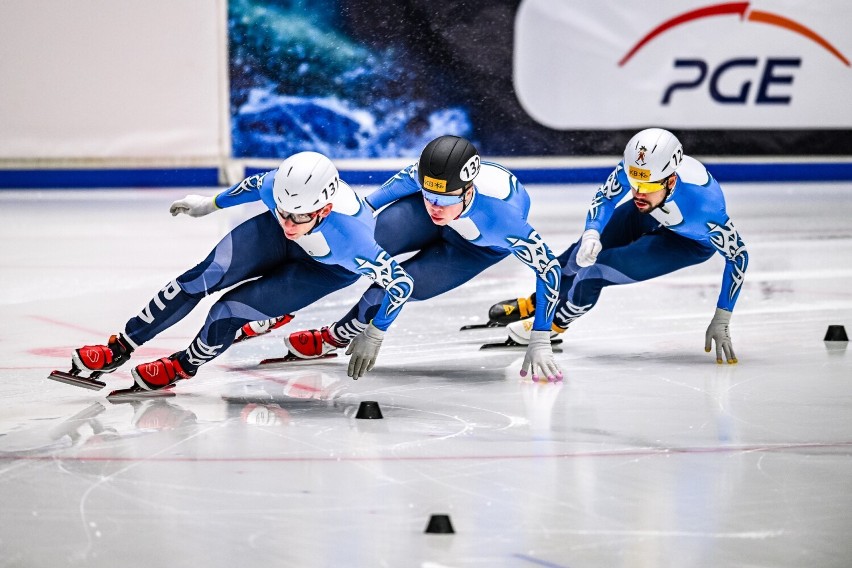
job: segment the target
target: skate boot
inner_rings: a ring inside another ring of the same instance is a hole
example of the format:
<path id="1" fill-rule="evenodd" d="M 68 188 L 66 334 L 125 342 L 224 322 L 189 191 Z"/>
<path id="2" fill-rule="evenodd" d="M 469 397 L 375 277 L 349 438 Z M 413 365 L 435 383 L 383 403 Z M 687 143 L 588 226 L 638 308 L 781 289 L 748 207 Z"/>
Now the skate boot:
<path id="1" fill-rule="evenodd" d="M 77 375 L 82 371 L 90 371 L 89 379 L 95 379 L 102 374 L 112 372 L 129 360 L 134 348 L 126 338 L 119 334 L 110 336 L 107 345 L 89 345 L 75 350 L 72 354 L 72 375 Z"/>
<path id="2" fill-rule="evenodd" d="M 533 317 L 511 323 L 507 327 L 509 341 L 514 342 L 515 344 L 524 346 L 529 345 L 534 321 Z M 552 330 L 550 336 L 552 342 L 563 330 L 559 331 Z"/>
<path id="3" fill-rule="evenodd" d="M 153 391 L 165 388 L 175 383 L 179 380 L 192 378 L 195 374 L 195 371 L 190 373 L 183 370 L 177 359 L 179 352 L 167 357 L 165 357 L 152 362 L 139 365 L 134 368 L 131 372 L 137 387 L 143 390 Z"/>
<path id="4" fill-rule="evenodd" d="M 270 319 L 250 322 L 242 326 L 237 333 L 234 343 L 240 342 L 249 339 L 266 334 L 290 322 L 295 317 L 291 314 L 285 314 L 285 315 Z"/>
<path id="5" fill-rule="evenodd" d="M 335 338 L 328 327 L 324 327 L 319 330 L 308 330 L 296 332 L 289 335 L 284 341 L 291 354 L 301 359 L 310 359 L 319 358 L 339 348 L 347 347 L 348 343 L 343 342 Z"/>
<path id="6" fill-rule="evenodd" d="M 535 303 L 532 296 L 528 298 L 518 298 L 501 301 L 491 307 L 488 314 L 489 322 L 499 326 L 504 326 L 509 324 L 531 316 L 535 313 Z"/>

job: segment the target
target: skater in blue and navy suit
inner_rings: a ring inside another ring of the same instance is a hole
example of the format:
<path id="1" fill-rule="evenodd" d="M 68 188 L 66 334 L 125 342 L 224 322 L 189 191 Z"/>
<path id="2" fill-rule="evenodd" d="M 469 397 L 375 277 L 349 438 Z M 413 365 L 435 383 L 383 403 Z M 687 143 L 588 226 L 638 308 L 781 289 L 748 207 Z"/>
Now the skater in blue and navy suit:
<path id="1" fill-rule="evenodd" d="M 290 320 L 288 315 L 352 283 L 363 275 L 373 279 L 380 291 L 372 321 L 351 341 L 348 374 L 356 379 L 373 366 L 381 339 L 415 289 L 411 277 L 374 239 L 375 221 L 372 211 L 339 176 L 330 159 L 316 152 L 302 152 L 289 157 L 277 169 L 250 177 L 213 197 L 191 195 L 172 204 L 172 215 L 202 216 L 223 208 L 261 200 L 269 210 L 246 221 L 229 233 L 203 261 L 164 286 L 140 313 L 128 321 L 123 331 L 111 337 L 106 345 L 85 346 L 72 354 L 72 372 L 87 371 L 97 375 L 114 370 L 130 358 L 131 352 L 186 316 L 207 295 L 229 289 L 212 307 L 201 330 L 186 349 L 160 360 L 136 366 L 132 371 L 137 389 L 156 390 L 194 376 L 199 367 L 223 353 L 240 333 L 253 334 L 250 322 L 271 319 L 270 328 Z"/>
<path id="2" fill-rule="evenodd" d="M 414 300 L 426 300 L 457 287 L 511 254 L 534 272 L 537 292 L 537 309 L 521 372 L 523 376 L 531 371 L 533 379 L 562 380 L 562 372 L 554 359 L 549 336 L 560 288 L 560 269 L 557 260 L 543 239 L 527 221 L 531 200 L 525 188 L 511 172 L 498 164 L 481 160 L 476 148 L 465 138 L 447 135 L 431 141 L 423 150 L 418 163 L 405 168 L 365 199 L 377 213 L 375 240 L 391 254 L 416 253 L 400 264 L 415 281 Z M 344 318 L 325 328 L 294 333 L 285 340 L 291 353 L 304 358 L 318 357 L 334 349 L 345 346 L 373 320 L 380 309 L 381 289 L 373 285 Z"/>
<path id="3" fill-rule="evenodd" d="M 580 239 L 559 256 L 562 273 L 562 287 L 552 329 L 557 333 L 563 332 L 571 322 L 585 314 L 595 306 L 604 287 L 649 280 L 707 260 L 717 253 L 726 260 L 715 312 L 705 334 L 705 351 L 710 352 L 714 341 L 717 363 L 737 363 L 730 336 L 729 322 L 742 287 L 749 259 L 745 244 L 727 213 L 724 196 L 718 183 L 700 162 L 683 154 L 682 145 L 672 133 L 656 127 L 638 132 L 627 144 L 622 160 L 597 192 L 586 217 L 585 230 Z M 532 297 L 502 301 L 492 307 L 489 315 L 493 320 L 508 324 L 509 337 L 519 343 L 529 342 L 529 321 L 517 319 L 538 311 Z M 628 194 L 633 199 L 617 205 Z"/>

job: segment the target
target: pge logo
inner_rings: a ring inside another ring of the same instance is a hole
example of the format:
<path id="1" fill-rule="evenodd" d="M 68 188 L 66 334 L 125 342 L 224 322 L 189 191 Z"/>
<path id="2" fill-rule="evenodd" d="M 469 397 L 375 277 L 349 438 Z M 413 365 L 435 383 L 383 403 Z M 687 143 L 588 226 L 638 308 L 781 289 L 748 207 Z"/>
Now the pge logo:
<path id="1" fill-rule="evenodd" d="M 709 94 L 714 101 L 723 104 L 747 104 L 751 95 L 752 79 L 741 83 L 737 92 L 722 92 L 720 87 L 724 74 L 735 69 L 753 69 L 752 78 L 757 80 L 758 85 L 753 100 L 755 104 L 790 104 L 791 96 L 770 93 L 770 87 L 777 85 L 792 85 L 794 78 L 793 69 L 801 68 L 801 57 L 768 57 L 762 63 L 758 57 L 740 57 L 721 62 L 713 70 L 704 59 L 675 59 L 674 68 L 692 69 L 691 80 L 674 82 L 666 87 L 660 104 L 668 105 L 676 91 L 697 89 L 706 83 Z M 618 65 L 623 66 L 640 50 L 653 39 L 685 23 L 704 18 L 727 15 L 739 15 L 740 19 L 779 27 L 803 36 L 819 45 L 849 68 L 850 61 L 828 41 L 812 30 L 794 21 L 779 15 L 757 10 L 749 10 L 749 2 L 735 2 L 708 6 L 685 13 L 665 21 L 647 34 L 628 51 Z"/>

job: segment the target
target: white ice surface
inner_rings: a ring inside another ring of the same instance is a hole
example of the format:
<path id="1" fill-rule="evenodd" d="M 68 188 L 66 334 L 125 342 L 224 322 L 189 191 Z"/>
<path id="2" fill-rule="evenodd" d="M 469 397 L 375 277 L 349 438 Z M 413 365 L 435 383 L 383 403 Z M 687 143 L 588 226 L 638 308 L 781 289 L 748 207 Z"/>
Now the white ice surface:
<path id="1" fill-rule="evenodd" d="M 0 567 L 252 566 L 581 567 L 849 567 L 852 563 L 852 368 L 845 344 L 822 341 L 828 325 L 841 324 L 852 330 L 852 184 L 726 184 L 729 212 L 749 247 L 751 263 L 731 325 L 738 366 L 719 365 L 703 349 L 704 331 L 713 313 L 723 266 L 721 257 L 651 282 L 606 289 L 598 306 L 569 329 L 558 360 L 566 372 L 565 384 L 535 384 L 518 376 L 523 351 L 480 352 L 479 344 L 505 338 L 504 329 L 459 333 L 460 325 L 485 321 L 488 307 L 497 300 L 533 291 L 533 274 L 513 259 L 505 260 L 455 292 L 406 308 L 387 337 L 376 370 L 357 383 L 345 377 L 346 356 L 324 362 L 260 367 L 258 360 L 282 354 L 282 333 L 326 324 L 343 314 L 366 286 L 365 280 L 302 312 L 277 334 L 237 345 L 176 388 L 177 397 L 115 404 L 104 399 L 107 391 L 131 384 L 126 367 L 107 377 L 108 389 L 91 392 L 44 379 L 52 369 L 68 370 L 71 349 L 104 340 L 146 304 L 153 292 L 199 260 L 244 212 L 225 211 L 200 219 L 168 216 L 168 204 L 185 191 L 0 191 Z M 533 187 L 532 223 L 558 253 L 578 236 L 594 185 Z M 188 318 L 138 350 L 132 361 L 143 362 L 184 348 L 206 316 L 209 298 Z M 450 514 L 456 535 L 424 535 L 430 514 Z M 385 419 L 368 421 L 353 416 L 361 400 L 379 401 Z"/>

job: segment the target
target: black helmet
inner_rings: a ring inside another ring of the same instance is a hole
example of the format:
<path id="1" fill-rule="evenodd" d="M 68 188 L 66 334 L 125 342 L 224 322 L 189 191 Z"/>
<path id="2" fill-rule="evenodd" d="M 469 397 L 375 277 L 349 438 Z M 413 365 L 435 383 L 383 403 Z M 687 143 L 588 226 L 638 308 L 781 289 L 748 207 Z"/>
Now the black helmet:
<path id="1" fill-rule="evenodd" d="M 464 188 L 476 177 L 480 169 L 480 158 L 476 149 L 467 139 L 456 136 L 446 135 L 437 138 L 428 143 L 421 154 L 418 166 L 418 180 L 423 189 L 437 193 L 445 193 Z"/>

